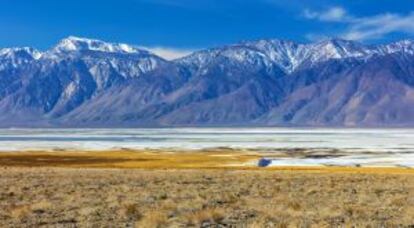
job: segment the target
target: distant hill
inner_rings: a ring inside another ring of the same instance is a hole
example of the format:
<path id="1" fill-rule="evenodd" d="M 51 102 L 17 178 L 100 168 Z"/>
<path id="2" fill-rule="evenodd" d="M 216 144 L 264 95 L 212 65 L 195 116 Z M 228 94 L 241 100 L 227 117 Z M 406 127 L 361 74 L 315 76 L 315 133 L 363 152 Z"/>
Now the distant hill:
<path id="1" fill-rule="evenodd" d="M 150 126 L 230 126 L 238 125 L 271 126 L 414 126 L 414 41 L 406 40 L 384 45 L 371 46 L 347 40 L 333 39 L 307 44 L 278 40 L 260 40 L 240 43 L 217 48 L 199 51 L 180 59 L 169 61 L 137 47 L 124 44 L 114 44 L 92 39 L 69 37 L 61 41 L 53 48 L 44 52 L 29 48 L 8 48 L 0 50 L 0 127 L 127 127 Z"/>

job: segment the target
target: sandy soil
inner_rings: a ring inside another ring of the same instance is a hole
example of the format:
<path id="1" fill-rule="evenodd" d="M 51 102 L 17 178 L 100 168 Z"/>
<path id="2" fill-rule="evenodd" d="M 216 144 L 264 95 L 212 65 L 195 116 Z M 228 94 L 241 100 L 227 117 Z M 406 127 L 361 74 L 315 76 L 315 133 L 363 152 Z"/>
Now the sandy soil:
<path id="1" fill-rule="evenodd" d="M 38 153 L 27 153 L 22 158 L 13 153 L 0 155 L 0 227 L 255 227 L 397 227 L 405 227 L 414 226 L 414 175 L 411 169 L 394 168 L 390 169 L 376 168 L 326 167 L 299 167 L 262 169 L 235 165 L 253 161 L 256 155 L 220 156 L 224 163 L 214 163 L 217 156 L 213 152 L 202 159 L 203 155 L 169 156 L 168 153 L 159 156 L 158 164 L 151 156 L 152 152 L 146 157 L 126 153 L 122 155 L 112 152 L 105 155 L 89 153 L 61 153 L 58 158 L 54 155 Z M 199 165 L 186 166 L 190 160 Z M 174 164 L 179 168 L 172 168 L 170 163 Z"/>

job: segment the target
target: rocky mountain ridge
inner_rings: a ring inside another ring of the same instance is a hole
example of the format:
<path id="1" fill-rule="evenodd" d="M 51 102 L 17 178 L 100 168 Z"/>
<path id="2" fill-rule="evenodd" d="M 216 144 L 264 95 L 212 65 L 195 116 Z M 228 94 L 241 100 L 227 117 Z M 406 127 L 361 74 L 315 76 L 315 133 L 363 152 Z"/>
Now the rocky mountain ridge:
<path id="1" fill-rule="evenodd" d="M 357 42 L 338 39 L 331 39 L 315 43 L 303 44 L 275 39 L 242 42 L 237 44 L 199 51 L 182 58 L 170 61 L 133 45 L 108 43 L 103 41 L 76 37 L 68 37 L 49 50 L 41 52 L 33 48 L 0 48 L 0 127 L 7 127 L 95 127 L 182 126 L 225 126 L 240 125 L 287 126 L 414 126 L 414 41 L 405 40 L 383 45 L 365 45 Z"/>

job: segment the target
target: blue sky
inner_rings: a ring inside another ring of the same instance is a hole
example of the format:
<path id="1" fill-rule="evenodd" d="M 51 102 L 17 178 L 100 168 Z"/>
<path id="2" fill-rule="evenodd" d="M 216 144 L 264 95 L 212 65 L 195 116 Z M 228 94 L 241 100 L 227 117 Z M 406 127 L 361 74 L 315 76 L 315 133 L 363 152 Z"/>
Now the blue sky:
<path id="1" fill-rule="evenodd" d="M 63 38 L 71 35 L 101 39 L 108 41 L 129 43 L 154 48 L 158 50 L 178 54 L 191 50 L 217 46 L 247 40 L 265 38 L 278 38 L 306 42 L 323 39 L 327 37 L 339 37 L 357 40 L 367 43 L 379 43 L 408 38 L 414 38 L 414 0 L 271 0 L 102 0 L 98 1 L 84 0 L 38 0 L 34 1 L 20 0 L 0 0 L 0 47 L 31 46 L 41 49 L 47 49 Z"/>

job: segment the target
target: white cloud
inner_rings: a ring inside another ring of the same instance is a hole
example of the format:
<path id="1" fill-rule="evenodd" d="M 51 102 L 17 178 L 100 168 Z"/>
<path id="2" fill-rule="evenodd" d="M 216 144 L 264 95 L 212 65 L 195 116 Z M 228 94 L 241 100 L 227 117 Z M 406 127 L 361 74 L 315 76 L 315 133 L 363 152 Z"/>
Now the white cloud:
<path id="1" fill-rule="evenodd" d="M 177 59 L 188 55 L 194 52 L 194 50 L 186 49 L 169 48 L 163 47 L 141 47 L 159 56 L 165 58 L 163 59 L 172 60 Z"/>
<path id="2" fill-rule="evenodd" d="M 304 12 L 304 17 L 310 19 L 317 19 L 321 21 L 336 22 L 343 21 L 348 19 L 347 11 L 343 8 L 338 6 L 330 8 L 328 10 L 319 12 L 315 11 L 310 11 L 312 10 L 306 9 Z"/>
<path id="3" fill-rule="evenodd" d="M 360 18 L 356 18 L 349 26 L 342 36 L 345 38 L 355 40 L 363 40 L 376 39 L 381 38 L 388 34 L 397 32 L 409 34 L 414 34 L 414 12 L 409 13 L 411 14 L 406 15 L 392 14 L 388 13 L 371 17 Z"/>
<path id="4" fill-rule="evenodd" d="M 324 22 L 337 23 L 345 24 L 346 29 L 340 33 L 335 36 L 337 36 L 352 40 L 366 40 L 379 39 L 391 33 L 399 32 L 412 35 L 414 32 L 414 11 L 406 15 L 387 13 L 366 17 L 358 17 L 348 14 L 346 10 L 341 7 L 337 6 L 324 11 L 317 12 L 319 11 L 304 10 L 303 16 L 308 19 L 317 20 Z M 324 35 L 315 35 L 313 34 L 309 37 L 320 36 Z"/>

